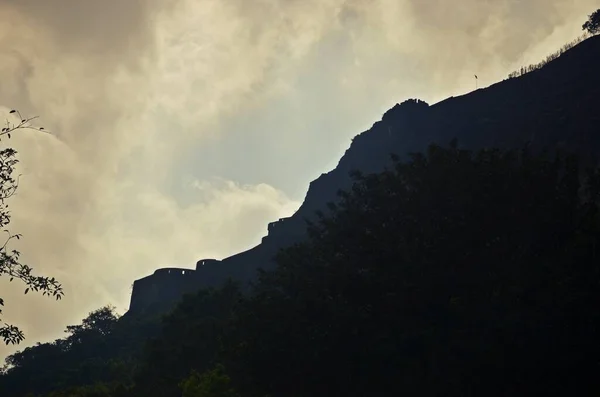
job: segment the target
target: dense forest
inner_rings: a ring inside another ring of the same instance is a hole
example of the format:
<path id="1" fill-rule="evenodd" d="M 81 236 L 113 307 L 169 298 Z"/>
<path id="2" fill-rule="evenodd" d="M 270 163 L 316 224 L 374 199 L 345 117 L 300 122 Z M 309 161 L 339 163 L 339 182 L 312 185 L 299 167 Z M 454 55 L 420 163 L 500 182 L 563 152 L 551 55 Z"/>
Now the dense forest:
<path id="1" fill-rule="evenodd" d="M 419 395 L 426 396 L 570 394 L 599 389 L 597 329 L 600 325 L 598 284 L 600 267 L 600 169 L 581 164 L 575 156 L 562 153 L 535 153 L 528 149 L 466 151 L 453 143 L 448 147 L 432 145 L 426 153 L 414 154 L 409 161 L 398 161 L 382 173 L 365 175 L 355 172 L 352 190 L 340 193 L 340 203 L 331 204 L 331 213 L 309 226 L 309 239 L 279 252 L 276 270 L 262 273 L 249 295 L 241 294 L 235 283 L 189 295 L 164 319 L 117 318 L 110 306 L 91 313 L 80 325 L 67 327 L 68 337 L 32 347 L 10 356 L 0 386 L 12 396 L 314 396 Z"/>

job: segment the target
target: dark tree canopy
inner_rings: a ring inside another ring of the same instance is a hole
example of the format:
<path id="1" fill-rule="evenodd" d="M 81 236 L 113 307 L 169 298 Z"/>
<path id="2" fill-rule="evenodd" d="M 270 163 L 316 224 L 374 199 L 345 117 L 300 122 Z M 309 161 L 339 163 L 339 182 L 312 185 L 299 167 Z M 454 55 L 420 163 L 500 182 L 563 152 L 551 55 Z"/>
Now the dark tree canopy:
<path id="1" fill-rule="evenodd" d="M 134 323 L 124 324 L 111 306 L 106 306 L 90 313 L 79 325 L 67 326 L 65 331 L 67 337 L 51 342 L 38 344 L 13 354 L 6 359 L 7 367 L 3 376 L 0 377 L 0 390 L 11 390 L 11 396 L 25 396 L 28 392 L 39 393 L 48 393 L 65 388 L 83 387 L 97 383 L 127 383 L 129 374 L 133 371 L 132 363 L 128 358 L 128 349 L 133 348 L 136 342 L 128 337 L 129 332 L 135 330 Z M 123 329 L 123 325 L 127 325 L 127 329 Z"/>
<path id="2" fill-rule="evenodd" d="M 575 157 L 534 156 L 525 152 L 482 151 L 478 153 L 432 146 L 426 155 L 416 154 L 411 160 L 381 174 L 363 176 L 357 173 L 355 185 L 328 217 L 311 226 L 310 240 L 280 253 L 278 270 L 263 274 L 254 293 L 236 315 L 225 339 L 227 367 L 239 388 L 249 396 L 386 395 L 456 396 L 461 395 L 540 395 L 562 389 L 595 385 L 598 350 L 594 331 L 600 324 L 597 305 L 599 222 L 597 209 L 599 180 L 597 170 L 584 179 Z"/>
<path id="3" fill-rule="evenodd" d="M 573 395 L 585 395 L 600 390 L 597 333 L 600 322 L 598 289 L 600 232 L 600 172 L 595 168 L 585 169 L 574 156 L 553 156 L 522 151 L 487 150 L 474 153 L 452 147 L 435 146 L 383 172 L 367 176 L 355 172 L 353 189 L 340 193 L 340 203 L 330 205 L 331 212 L 309 227 L 309 240 L 279 252 L 276 271 L 263 272 L 247 297 L 232 282 L 220 289 L 201 291 L 184 299 L 174 311 L 164 318 L 159 333 L 147 333 L 132 317 L 117 318 L 109 307 L 93 312 L 79 325 L 67 327 L 68 336 L 53 343 L 39 344 L 9 357 L 10 366 L 0 378 L 0 390 L 10 390 L 13 397 L 25 397 L 29 391 L 42 397 L 180 397 L 347 396 Z"/>
<path id="4" fill-rule="evenodd" d="M 180 397 L 179 382 L 194 372 L 201 374 L 209 370 L 215 365 L 220 346 L 220 339 L 230 314 L 241 299 L 241 293 L 238 285 L 234 283 L 228 283 L 219 290 L 201 290 L 196 294 L 186 296 L 174 311 L 164 319 L 163 326 L 159 337 L 149 342 L 146 347 L 142 363 L 136 378 L 136 393 L 141 396 L 153 395 Z M 196 379 L 193 375 L 190 382 Z"/>
<path id="5" fill-rule="evenodd" d="M 598 9 L 590 15 L 588 21 L 587 21 L 583 24 L 582 28 L 587 31 L 591 34 L 595 34 L 600 33 L 600 9 Z"/>

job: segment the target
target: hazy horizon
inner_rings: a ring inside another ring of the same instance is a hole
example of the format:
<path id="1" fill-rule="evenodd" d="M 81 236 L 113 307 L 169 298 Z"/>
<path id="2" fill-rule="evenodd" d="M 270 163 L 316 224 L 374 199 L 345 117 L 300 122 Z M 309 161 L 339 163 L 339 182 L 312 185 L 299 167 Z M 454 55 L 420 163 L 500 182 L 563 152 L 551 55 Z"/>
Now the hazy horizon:
<path id="1" fill-rule="evenodd" d="M 198 258 L 224 258 L 259 244 L 269 222 L 292 214 L 302 202 L 310 181 L 334 167 L 354 136 L 372 126 L 388 108 L 411 97 L 432 103 L 475 90 L 474 74 L 478 75 L 480 88 L 501 81 L 513 70 L 541 60 L 581 34 L 581 25 L 598 5 L 597 1 L 583 0 L 576 5 L 567 0 L 495 1 L 468 1 L 453 5 L 437 0 L 258 0 L 251 5 L 241 0 L 187 0 L 77 1 L 0 0 L 0 42 L 5 53 L 1 60 L 0 111 L 18 108 L 24 116 L 37 116 L 50 135 L 24 129 L 4 143 L 19 150 L 21 180 L 18 195 L 9 201 L 13 217 L 10 229 L 24 238 L 10 247 L 22 251 L 22 259 L 39 274 L 57 277 L 66 290 L 61 302 L 34 294 L 23 295 L 24 285 L 0 277 L 4 300 L 3 321 L 17 325 L 27 334 L 24 344 L 0 348 L 1 357 L 33 344 L 61 337 L 66 326 L 79 323 L 91 310 L 113 303 L 121 314 L 127 310 L 132 282 L 164 266 L 193 267 Z"/>

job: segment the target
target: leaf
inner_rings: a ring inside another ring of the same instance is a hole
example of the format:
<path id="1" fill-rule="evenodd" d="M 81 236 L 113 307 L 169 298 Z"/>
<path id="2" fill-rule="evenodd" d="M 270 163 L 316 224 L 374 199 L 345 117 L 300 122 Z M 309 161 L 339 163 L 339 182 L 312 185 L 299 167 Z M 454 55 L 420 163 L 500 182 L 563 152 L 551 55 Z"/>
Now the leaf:
<path id="1" fill-rule="evenodd" d="M 9 113 L 11 114 L 16 112 L 17 111 L 13 109 L 13 111 L 12 109 Z"/>
<path id="2" fill-rule="evenodd" d="M 25 290 L 25 294 L 27 294 L 29 292 L 29 288 L 28 288 Z"/>

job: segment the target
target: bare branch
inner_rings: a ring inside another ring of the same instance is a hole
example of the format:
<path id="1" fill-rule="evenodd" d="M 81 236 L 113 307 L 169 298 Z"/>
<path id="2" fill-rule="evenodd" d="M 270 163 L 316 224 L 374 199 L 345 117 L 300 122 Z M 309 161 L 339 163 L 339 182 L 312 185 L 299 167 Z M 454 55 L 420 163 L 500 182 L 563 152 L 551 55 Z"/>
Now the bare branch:
<path id="1" fill-rule="evenodd" d="M 24 118 L 18 110 L 12 110 L 10 113 L 18 115 L 19 123 L 11 123 L 7 118 L 5 122 L 5 126 L 0 131 L 0 137 L 5 136 L 11 137 L 11 133 L 17 130 L 22 129 L 30 129 L 35 130 L 40 132 L 49 133 L 44 127 L 36 127 L 31 124 L 32 121 L 37 119 L 39 116 Z"/>

